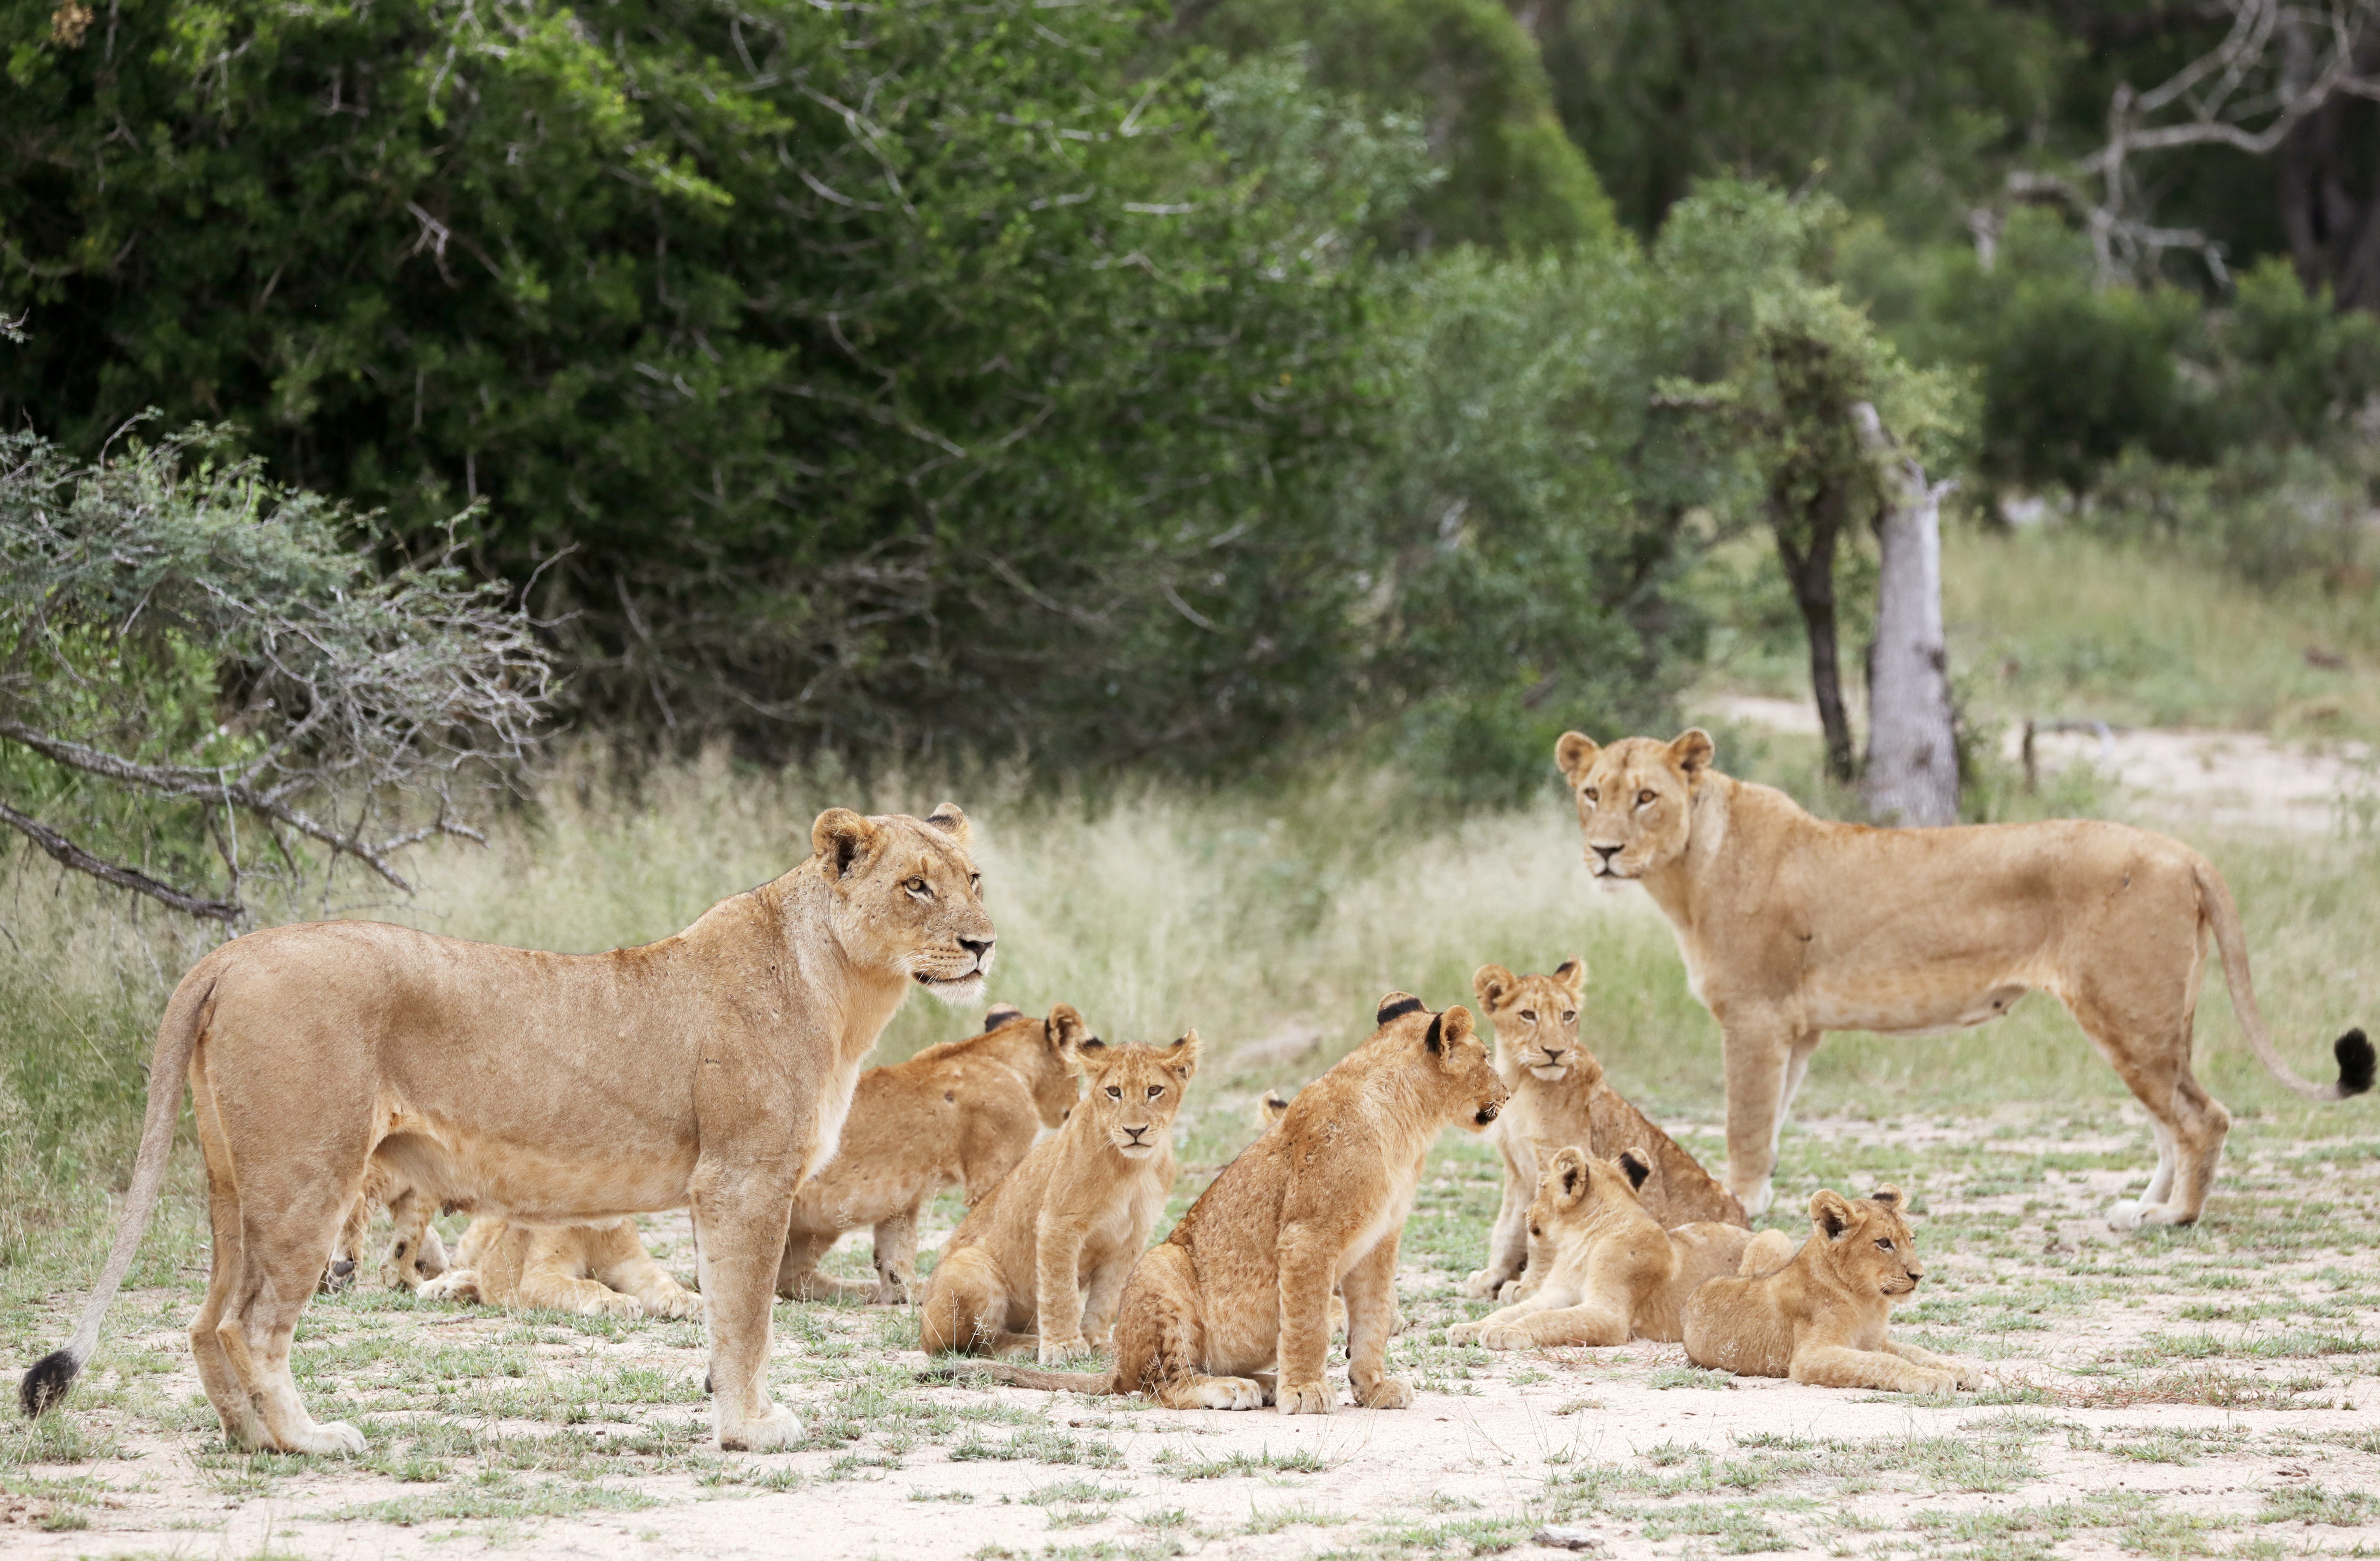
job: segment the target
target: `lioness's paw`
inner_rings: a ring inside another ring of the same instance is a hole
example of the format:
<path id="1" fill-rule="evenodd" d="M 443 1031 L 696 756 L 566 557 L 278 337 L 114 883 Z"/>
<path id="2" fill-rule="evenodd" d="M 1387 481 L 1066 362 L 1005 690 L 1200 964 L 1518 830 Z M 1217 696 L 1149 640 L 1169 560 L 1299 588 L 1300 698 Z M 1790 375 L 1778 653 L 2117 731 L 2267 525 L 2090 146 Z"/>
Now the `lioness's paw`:
<path id="1" fill-rule="evenodd" d="M 1038 1362 L 1044 1367 L 1058 1364 L 1073 1357 L 1091 1352 L 1089 1343 L 1079 1335 L 1065 1338 L 1056 1338 L 1044 1335 L 1038 1340 Z"/>
<path id="2" fill-rule="evenodd" d="M 1494 1351 L 1507 1351 L 1524 1350 L 1535 1348 L 1536 1341 L 1526 1328 L 1519 1325 L 1502 1325 L 1486 1329 L 1480 1334 L 1479 1342 L 1483 1348 Z"/>
<path id="3" fill-rule="evenodd" d="M 1309 1383 L 1294 1384 L 1281 1384 L 1276 1394 L 1278 1410 L 1284 1415 L 1304 1414 L 1330 1414 L 1333 1409 L 1332 1395 L 1327 1383 Z"/>
<path id="4" fill-rule="evenodd" d="M 798 1418 L 782 1406 L 771 1405 L 765 1413 L 733 1428 L 722 1426 L 718 1433 L 718 1444 L 722 1450 L 769 1451 L 787 1446 L 801 1439 L 803 1433 Z"/>
<path id="5" fill-rule="evenodd" d="M 1483 1269 L 1468 1274 L 1459 1287 L 1459 1293 L 1469 1299 L 1487 1299 L 1496 1296 L 1503 1285 L 1513 1282 L 1501 1279 L 1493 1270 Z"/>
<path id="6" fill-rule="evenodd" d="M 366 1448 L 366 1440 L 358 1429 L 346 1422 L 318 1422 L 302 1429 L 283 1450 L 290 1453 L 338 1456 L 360 1455 Z"/>
<path id="7" fill-rule="evenodd" d="M 2110 1229 L 2117 1232 L 2131 1232 L 2141 1227 L 2146 1205 L 2138 1201 L 2125 1200 L 2111 1204 L 2107 1213 L 2107 1221 Z"/>
<path id="8" fill-rule="evenodd" d="M 1367 1387 L 1356 1389 L 1354 1396 L 1358 1406 L 1377 1409 L 1400 1409 L 1409 1408 L 1415 1400 L 1415 1391 L 1403 1381 L 1390 1377 L 1378 1379 Z"/>

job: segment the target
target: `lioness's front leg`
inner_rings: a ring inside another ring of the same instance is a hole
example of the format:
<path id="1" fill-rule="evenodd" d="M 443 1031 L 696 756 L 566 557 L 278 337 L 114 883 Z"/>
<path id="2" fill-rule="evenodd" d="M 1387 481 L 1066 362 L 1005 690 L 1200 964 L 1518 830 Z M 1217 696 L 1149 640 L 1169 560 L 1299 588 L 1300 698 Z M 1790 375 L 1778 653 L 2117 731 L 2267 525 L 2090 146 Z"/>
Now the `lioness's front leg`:
<path id="1" fill-rule="evenodd" d="M 1385 1348 L 1396 1322 L 1394 1277 L 1400 1233 L 1392 1230 L 1378 1240 L 1370 1252 L 1345 1272 L 1340 1282 L 1347 1303 L 1350 1383 L 1355 1403 L 1371 1409 L 1403 1409 L 1414 1403 L 1414 1392 L 1406 1383 L 1385 1374 Z"/>
<path id="2" fill-rule="evenodd" d="M 774 1175 L 707 1162 L 698 1166 L 690 1187 L 692 1211 L 699 1235 L 698 1252 L 699 1281 L 710 1337 L 710 1375 L 714 1432 L 722 1449 L 771 1450 L 799 1441 L 803 1429 L 795 1414 L 771 1401 L 767 1386 L 774 1285 L 787 1238 L 797 1175 Z"/>
<path id="3" fill-rule="evenodd" d="M 1332 1272 L 1339 1250 L 1339 1233 L 1307 1225 L 1290 1225 L 1281 1230 L 1277 1244 L 1279 1323 L 1277 1406 L 1281 1414 L 1331 1413 L 1334 1399 L 1327 1377 Z M 1352 1325 L 1354 1297 L 1349 1295 Z"/>
<path id="4" fill-rule="evenodd" d="M 1771 1182 L 1782 1125 L 1791 1096 L 1823 1034 L 1766 1009 L 1745 1011 L 1733 1008 L 1719 1016 L 1722 1030 L 1728 1164 L 1725 1183 L 1739 1199 L 1748 1217 L 1765 1213 L 1774 1198 Z"/>

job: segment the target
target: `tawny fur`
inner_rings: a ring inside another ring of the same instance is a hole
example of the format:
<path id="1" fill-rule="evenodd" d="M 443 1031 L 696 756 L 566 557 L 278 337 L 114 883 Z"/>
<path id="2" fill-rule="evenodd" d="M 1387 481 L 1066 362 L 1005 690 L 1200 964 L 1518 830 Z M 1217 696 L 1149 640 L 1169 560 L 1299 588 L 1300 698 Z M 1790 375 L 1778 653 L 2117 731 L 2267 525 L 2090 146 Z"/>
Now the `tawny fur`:
<path id="1" fill-rule="evenodd" d="M 1090 1036 L 1077 1010 L 1061 1003 L 1045 1021 L 1004 1006 L 991 1010 L 984 1032 L 929 1046 L 904 1063 L 869 1069 L 861 1075 L 835 1157 L 806 1181 L 796 1196 L 776 1292 L 788 1299 L 862 1299 L 879 1305 L 905 1305 L 918 1294 L 915 1265 L 918 1220 L 925 1203 L 949 1186 L 962 1187 L 971 1205 L 979 1201 L 1023 1160 L 1042 1128 L 1059 1128 L 1076 1102 L 1078 1069 L 1075 1049 Z M 820 1272 L 818 1264 L 843 1231 L 872 1226 L 875 1283 L 844 1281 Z"/>
<path id="2" fill-rule="evenodd" d="M 1278 1127 L 1261 1135 L 1220 1174 L 1167 1239 L 1144 1256 L 1126 1285 L 1117 1324 L 1115 1369 L 1105 1375 L 982 1367 L 977 1372 L 1025 1386 L 1110 1393 L 1146 1393 L 1169 1409 L 1252 1409 L 1274 1402 L 1283 1413 L 1330 1413 L 1336 1397 L 1327 1376 L 1331 1287 L 1341 1285 L 1346 1303 L 1350 1386 L 1356 1405 L 1385 1409 L 1410 1406 L 1414 1390 L 1384 1371 L 1397 1251 L 1428 1147 L 1446 1124 L 1485 1128 L 1507 1096 L 1465 1008 L 1432 1015 L 1415 998 L 1393 993 L 1379 1007 L 1378 1032 L 1293 1098 Z"/>
<path id="3" fill-rule="evenodd" d="M 212 1277 L 190 1332 L 199 1378 L 235 1445 L 307 1453 L 358 1452 L 364 1440 L 352 1426 L 314 1422 L 288 1370 L 289 1339 L 346 1215 L 374 1163 L 436 1204 L 542 1225 L 577 1224 L 690 1205 L 700 1239 L 700 1283 L 710 1325 L 713 1428 L 721 1446 L 773 1448 L 799 1439 L 799 1422 L 766 1393 L 772 1296 L 795 1189 L 833 1151 L 864 1055 L 914 984 L 953 1001 L 978 1001 L 994 938 L 967 852 L 965 815 L 947 806 L 927 820 L 828 810 L 812 826 L 812 856 L 779 879 L 719 903 L 685 932 L 646 946 L 575 957 L 469 943 L 389 925 L 339 921 L 261 930 L 224 945 L 196 965 L 171 997 L 160 1029 L 140 1150 L 117 1239 L 69 1347 L 36 1365 L 19 1395 L 36 1411 L 53 1402 L 89 1355 L 161 1187 L 181 1087 L 188 1079 L 211 1189 Z"/>
<path id="4" fill-rule="evenodd" d="M 1815 1193 L 1811 1203 L 1813 1235 L 1783 1267 L 1769 1268 L 1786 1242 L 1779 1232 L 1767 1232 L 1742 1262 L 1748 1276 L 1715 1278 L 1694 1292 L 1684 1307 L 1683 1332 L 1688 1356 L 1695 1363 L 1744 1375 L 1788 1377 L 1799 1384 L 1933 1395 L 1983 1386 L 1980 1367 L 1888 1337 L 1889 1309 L 1914 1292 L 1923 1275 L 1898 1189 L 1888 1186 L 1855 1202 L 1829 1189 Z"/>
<path id="5" fill-rule="evenodd" d="M 1672 1139 L 1611 1087 L 1597 1058 L 1580 1042 L 1579 1006 L 1586 973 L 1584 960 L 1573 957 L 1550 974 L 1517 976 L 1502 965 L 1489 964 L 1474 973 L 1474 990 L 1496 1033 L 1496 1065 L 1512 1096 L 1488 1134 L 1500 1151 L 1506 1173 L 1501 1202 L 1490 1234 L 1488 1266 L 1466 1276 L 1462 1294 L 1513 1300 L 1535 1287 L 1526 1269 L 1528 1209 L 1537 1189 L 1540 1156 L 1568 1145 L 1609 1161 L 1633 1148 L 1651 1168 L 1640 1200 L 1661 1228 L 1703 1222 L 1749 1226 L 1740 1201 Z"/>
<path id="6" fill-rule="evenodd" d="M 385 1166 L 375 1164 L 367 1174 L 362 1189 L 349 1207 L 321 1286 L 325 1292 L 346 1288 L 363 1271 L 366 1243 L 374 1209 L 386 1209 L 391 1217 L 394 1232 L 376 1270 L 378 1281 L 388 1287 L 415 1291 L 422 1281 L 438 1276 L 449 1264 L 441 1235 L 430 1222 L 436 1211 Z"/>
<path id="7" fill-rule="evenodd" d="M 525 1227 L 493 1215 L 475 1219 L 457 1245 L 451 1268 L 420 1285 L 417 1293 L 424 1300 L 443 1299 L 599 1315 L 686 1318 L 700 1314 L 701 1299 L 683 1287 L 648 1253 L 633 1219 L 556 1227 Z"/>
<path id="8" fill-rule="evenodd" d="M 1061 1130 L 1038 1145 L 977 1204 L 943 1248 L 920 1307 L 920 1348 L 928 1352 L 1003 1353 L 1033 1346 L 1045 1364 L 1108 1346 L 1124 1281 L 1144 1250 L 1176 1177 L 1172 1127 L 1197 1063 L 1199 1042 L 1194 1030 L 1169 1047 L 1111 1046 L 1087 1038 L 1075 1050 L 1088 1087 Z"/>
<path id="9" fill-rule="evenodd" d="M 1615 1160 L 1590 1156 L 1574 1146 L 1545 1153 L 1537 1189 L 1525 1215 L 1530 1273 L 1536 1284 L 1527 1298 L 1449 1330 L 1450 1344 L 1477 1343 L 1492 1350 L 1623 1344 L 1633 1337 L 1675 1342 L 1682 1337 L 1682 1311 L 1688 1298 L 1706 1281 L 1735 1273 L 1754 1236 L 1741 1226 L 1702 1221 L 1666 1231 L 1639 1199 L 1653 1168 L 1641 1151 L 1630 1147 Z"/>
<path id="10" fill-rule="evenodd" d="M 1852 1029 L 1911 1036 L 1944 1032 L 1997 1019 L 2030 990 L 2047 991 L 2063 1003 L 2150 1114 L 2159 1162 L 2143 1195 L 2109 1210 L 2116 1228 L 2192 1223 L 2199 1217 L 2216 1172 L 2229 1116 L 2192 1074 L 2192 1029 L 2209 933 L 2219 949 L 2232 1006 L 2258 1057 L 2283 1083 L 2313 1099 L 2336 1099 L 2371 1087 L 2374 1050 L 2360 1030 L 2335 1043 L 2340 1082 L 2314 1086 L 2281 1063 L 2254 1001 L 2240 920 L 2223 879 L 2201 854 L 2166 836 L 2106 821 L 2065 820 L 1932 829 L 1872 828 L 1815 820 L 1781 792 L 1717 772 L 1708 735 L 1693 729 L 1670 742 L 1633 737 L 1603 748 L 1575 731 L 1560 738 L 1555 757 L 1574 795 L 1590 869 L 1599 880 L 1641 883 L 1672 924 L 1692 988 L 1722 1029 L 1730 1188 L 1755 1215 L 1768 1207 L 1779 1133 L 1811 1056 L 1828 1031 Z"/>

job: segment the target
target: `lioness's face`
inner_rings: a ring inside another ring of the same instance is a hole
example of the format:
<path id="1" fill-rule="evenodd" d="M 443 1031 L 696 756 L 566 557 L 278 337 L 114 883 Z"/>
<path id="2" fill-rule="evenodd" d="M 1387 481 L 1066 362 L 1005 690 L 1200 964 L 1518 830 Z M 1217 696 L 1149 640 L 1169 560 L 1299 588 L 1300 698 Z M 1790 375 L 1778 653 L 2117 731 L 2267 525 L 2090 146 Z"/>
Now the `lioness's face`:
<path id="1" fill-rule="evenodd" d="M 1831 1266 L 1850 1289 L 1880 1294 L 1897 1302 L 1914 1292 L 1925 1274 L 1903 1214 L 1905 1203 L 1899 1189 L 1886 1185 L 1868 1199 L 1851 1201 L 1828 1189 L 1814 1194 L 1810 1209 L 1815 1231 L 1826 1243 L 1825 1251 Z"/>
<path id="2" fill-rule="evenodd" d="M 1586 863 L 1597 880 L 1610 884 L 1635 879 L 1677 859 L 1687 847 L 1694 787 L 1713 761 L 1714 749 L 1708 735 L 1694 728 L 1669 743 L 1644 738 L 1625 738 L 1604 749 L 1576 731 L 1565 733 L 1557 745 L 1556 761 L 1572 792 L 1585 837 Z"/>
<path id="3" fill-rule="evenodd" d="M 1484 966 L 1474 976 L 1475 992 L 1494 1026 L 1498 1052 L 1513 1066 L 1546 1082 L 1559 1081 L 1579 1068 L 1593 1072 L 1594 1060 L 1579 1043 L 1579 1005 L 1585 971 L 1583 959 L 1565 960 L 1551 975 L 1515 976 L 1502 965 Z"/>
<path id="4" fill-rule="evenodd" d="M 1393 1035 L 1412 1049 L 1413 1060 L 1442 1108 L 1442 1119 L 1476 1132 L 1494 1122 L 1510 1093 L 1492 1064 L 1486 1045 L 1476 1033 L 1470 1010 L 1459 1006 L 1437 1014 L 1429 1013 L 1417 999 L 1393 993 L 1378 1009 L 1381 1029 L 1367 1044 L 1380 1044 Z"/>
<path id="5" fill-rule="evenodd" d="M 967 819 L 955 806 L 945 803 L 923 821 L 905 815 L 861 816 L 845 809 L 827 810 L 813 826 L 814 860 L 836 894 L 835 933 L 856 961 L 897 971 L 947 1002 L 971 1005 L 979 1001 L 992 961 L 995 933 L 980 898 L 980 878 L 969 856 Z"/>
<path id="6" fill-rule="evenodd" d="M 1089 1114 L 1092 1128 L 1112 1150 L 1129 1159 L 1153 1158 L 1170 1144 L 1172 1129 L 1186 1085 L 1196 1069 L 1199 1041 L 1194 1029 L 1168 1048 L 1135 1045 L 1109 1046 L 1094 1038 L 1084 1041 L 1079 1053 L 1089 1088 L 1078 1110 Z"/>

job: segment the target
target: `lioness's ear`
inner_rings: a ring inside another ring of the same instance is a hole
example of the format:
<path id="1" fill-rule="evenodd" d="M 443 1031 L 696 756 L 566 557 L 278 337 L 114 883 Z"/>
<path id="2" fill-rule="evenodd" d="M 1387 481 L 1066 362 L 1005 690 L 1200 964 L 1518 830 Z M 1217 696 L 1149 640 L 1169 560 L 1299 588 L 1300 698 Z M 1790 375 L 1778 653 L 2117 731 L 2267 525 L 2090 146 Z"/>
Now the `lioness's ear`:
<path id="1" fill-rule="evenodd" d="M 1895 1186 L 1888 1184 L 1876 1188 L 1871 1196 L 1872 1201 L 1888 1209 L 1898 1210 L 1903 1204 L 1903 1193 Z"/>
<path id="2" fill-rule="evenodd" d="M 1045 1037 L 1052 1051 L 1062 1056 L 1077 1052 L 1085 1043 L 1093 1040 L 1078 1011 L 1062 1003 L 1053 1006 L 1045 1024 Z"/>
<path id="3" fill-rule="evenodd" d="M 1422 1010 L 1426 1006 L 1419 998 L 1402 992 L 1391 992 L 1382 997 L 1376 1010 L 1376 1025 L 1382 1026 L 1403 1015 Z"/>
<path id="4" fill-rule="evenodd" d="M 822 812 L 814 823 L 812 837 L 814 852 L 837 879 L 847 875 L 855 865 L 872 852 L 881 831 L 866 818 L 847 809 L 831 808 Z"/>
<path id="5" fill-rule="evenodd" d="M 987 1033 L 1025 1017 L 1021 1009 L 1011 1004 L 999 1004 L 988 1008 L 985 1015 L 983 1031 Z"/>
<path id="6" fill-rule="evenodd" d="M 1186 1083 L 1196 1072 L 1201 1043 L 1194 1027 L 1177 1040 L 1166 1052 L 1165 1064 L 1177 1079 Z"/>
<path id="7" fill-rule="evenodd" d="M 1599 746 L 1592 739 L 1573 729 L 1564 733 L 1558 740 L 1555 751 L 1555 759 L 1559 770 L 1574 787 L 1579 783 L 1600 750 Z"/>
<path id="8" fill-rule="evenodd" d="M 1641 1189 L 1652 1172 L 1652 1165 L 1638 1149 L 1630 1148 L 1622 1151 L 1618 1162 L 1633 1189 Z"/>
<path id="9" fill-rule="evenodd" d="M 1276 1089 L 1265 1092 L 1258 1104 L 1257 1118 L 1260 1128 L 1269 1128 L 1281 1120 L 1289 1106 L 1289 1099 Z"/>
<path id="10" fill-rule="evenodd" d="M 970 826 L 965 815 L 955 804 L 946 801 L 938 806 L 923 822 L 953 835 L 961 846 L 968 845 L 970 838 Z"/>
<path id="11" fill-rule="evenodd" d="M 1715 745 L 1707 733 L 1699 728 L 1691 728 L 1676 738 L 1669 746 L 1668 756 L 1686 775 L 1690 781 L 1697 778 L 1701 771 L 1710 766 L 1715 757 Z"/>
<path id="12" fill-rule="evenodd" d="M 1564 1203 L 1574 1203 L 1585 1196 L 1591 1179 L 1586 1159 L 1583 1152 L 1574 1146 L 1561 1148 L 1554 1156 L 1549 1168 L 1552 1177 L 1559 1188 L 1559 1196 Z"/>
<path id="13" fill-rule="evenodd" d="M 1511 990 L 1517 983 L 1513 972 L 1502 965 L 1491 963 L 1481 967 L 1474 973 L 1473 983 L 1475 994 L 1486 1009 L 1494 1010 L 1501 994 Z"/>
<path id="14" fill-rule="evenodd" d="M 1587 971 L 1583 957 L 1572 957 L 1561 963 L 1552 973 L 1550 979 L 1575 1002 L 1581 996 Z"/>
<path id="15" fill-rule="evenodd" d="M 1840 1194 L 1830 1189 L 1822 1189 L 1814 1195 L 1809 1207 L 1815 1228 L 1830 1240 L 1840 1237 L 1851 1225 L 1853 1215 L 1850 1203 Z"/>

